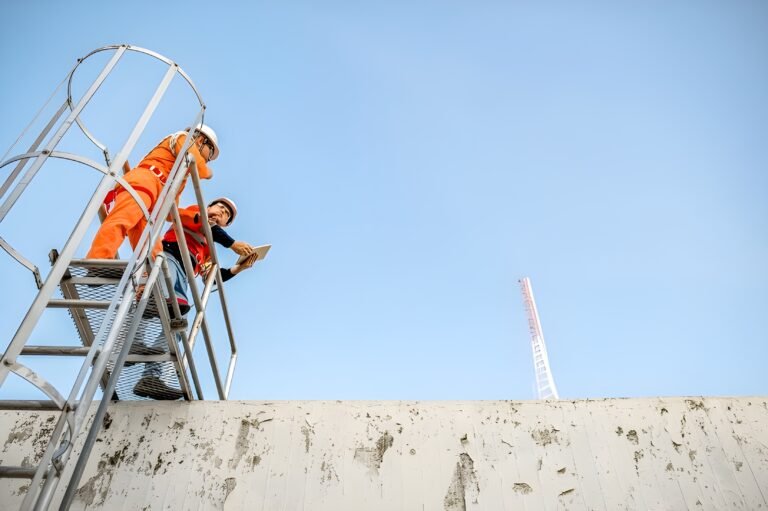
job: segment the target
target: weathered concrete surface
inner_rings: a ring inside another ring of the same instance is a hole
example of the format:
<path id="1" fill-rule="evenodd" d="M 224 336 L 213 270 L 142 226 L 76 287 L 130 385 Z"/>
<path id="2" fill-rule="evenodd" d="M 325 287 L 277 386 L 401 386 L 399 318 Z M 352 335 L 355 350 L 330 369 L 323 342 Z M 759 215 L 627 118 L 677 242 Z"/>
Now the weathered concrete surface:
<path id="1" fill-rule="evenodd" d="M 73 509 L 110 509 L 417 510 L 438 510 L 679 509 L 768 509 L 768 397 L 751 398 L 682 398 L 541 402 L 273 402 L 121 403 L 113 407 L 83 477 Z M 45 437 L 53 423 L 46 412 L 0 412 L 0 465 L 28 464 L 41 454 Z M 26 480 L 0 482 L 0 502 L 3 509 L 17 508 Z"/>

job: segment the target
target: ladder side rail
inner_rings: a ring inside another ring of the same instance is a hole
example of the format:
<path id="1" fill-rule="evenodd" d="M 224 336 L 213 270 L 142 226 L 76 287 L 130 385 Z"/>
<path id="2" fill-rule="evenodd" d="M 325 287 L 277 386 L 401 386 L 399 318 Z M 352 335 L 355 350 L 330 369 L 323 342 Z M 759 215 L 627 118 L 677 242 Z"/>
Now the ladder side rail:
<path id="1" fill-rule="evenodd" d="M 221 266 L 218 260 L 218 256 L 213 246 L 213 242 L 212 233 L 210 227 L 207 223 L 203 222 L 203 229 L 207 240 L 211 247 L 211 256 L 212 262 L 215 268 L 216 281 L 219 292 L 220 302 L 226 326 L 230 348 L 230 357 L 224 390 L 219 392 L 221 399 L 226 400 L 228 395 L 232 380 L 237 354 L 237 347 L 227 305 L 226 295 L 224 289 L 223 281 L 220 270 Z M 199 176 L 195 167 L 191 173 L 193 184 L 199 207 L 205 208 Z M 203 331 L 206 342 L 210 343 L 210 336 L 208 333 L 207 323 L 203 317 Z M 217 386 L 218 384 L 218 372 L 217 374 Z"/>
<path id="2" fill-rule="evenodd" d="M 214 264 L 206 279 L 202 297 L 201 298 L 201 308 L 196 315 L 194 322 L 190 331 L 190 338 L 194 340 L 202 326 L 204 340 L 218 394 L 220 399 L 226 399 L 224 392 L 224 388 L 220 376 L 218 364 L 206 321 L 206 309 L 208 301 L 214 285 L 218 268 L 216 264 Z"/>
<path id="3" fill-rule="evenodd" d="M 141 322 L 142 315 L 148 303 L 150 293 L 144 293 L 138 303 L 125 342 L 118 354 L 102 398 L 95 414 L 91 421 L 91 425 L 67 486 L 60 508 L 65 511 L 69 508 L 95 442 L 110 402 L 109 396 L 113 394 L 122 369 L 131 349 L 132 343 Z M 55 467 L 50 467 L 41 495 L 41 501 L 46 509 L 52 497 L 60 475 Z M 162 264 L 157 264 L 157 259 L 163 260 L 165 256 L 159 253 L 148 277 L 146 285 L 148 289 L 152 289 L 157 281 Z M 66 464 L 67 459 L 71 454 L 70 448 L 61 464 Z"/>
<path id="4" fill-rule="evenodd" d="M 52 117 L 48 123 L 43 129 L 36 139 L 29 147 L 26 153 L 35 152 L 39 146 L 59 119 L 68 106 L 68 102 L 66 99 L 59 109 Z M 28 161 L 20 161 L 11 172 L 8 177 L 0 188 L 0 198 L 2 198 L 23 169 L 26 165 Z M 0 168 L 4 167 L 11 161 L 8 160 L 0 164 Z"/>
<path id="5" fill-rule="evenodd" d="M 48 471 L 54 452 L 58 449 L 60 438 L 64 431 L 65 418 L 71 421 L 70 439 L 76 438 L 83 424 L 83 416 L 87 413 L 96 390 L 100 384 L 101 376 L 106 369 L 109 356 L 94 357 L 100 346 L 99 340 L 107 333 L 106 339 L 101 347 L 101 353 L 107 354 L 111 352 L 119 335 L 122 324 L 129 311 L 132 301 L 133 291 L 127 284 L 131 278 L 127 270 L 118 285 L 118 292 L 125 289 L 132 299 L 114 300 L 107 312 L 94 342 L 85 358 L 76 382 L 71 391 L 67 401 L 68 405 L 76 400 L 78 394 L 86 373 L 89 374 L 79 405 L 75 410 L 74 417 L 67 417 L 66 412 L 60 416 L 57 426 L 48 443 L 38 469 L 21 506 L 21 510 L 39 509 L 42 502 L 37 496 L 43 478 Z M 63 459 L 67 460 L 72 447 L 71 441 L 63 455 Z M 109 318 L 112 317 L 115 308 L 113 328 L 108 329 Z M 59 259 L 58 264 L 63 260 Z"/>
<path id="6" fill-rule="evenodd" d="M 71 111 L 46 145 L 42 155 L 37 158 L 15 186 L 6 200 L 0 207 L 0 223 L 2 221 L 40 169 L 47 159 L 49 153 L 55 148 L 85 107 L 110 73 L 119 60 L 125 52 L 125 48 L 121 47 L 112 57 L 75 107 Z"/>
<path id="7" fill-rule="evenodd" d="M 219 399 L 225 399 L 223 387 L 215 358 L 211 359 L 212 352 L 209 332 L 205 318 L 205 306 L 202 301 L 201 294 L 198 290 L 194 269 L 191 262 L 185 237 L 181 225 L 181 220 L 178 212 L 178 208 L 174 207 L 173 212 L 174 227 L 182 256 L 184 266 L 196 311 L 196 318 L 189 335 L 190 355 L 194 347 L 197 333 L 202 321 L 203 336 L 209 356 Z M 202 222 L 203 230 L 206 235 L 206 241 L 209 245 L 212 260 L 215 256 L 215 249 L 210 228 L 206 222 Z M 197 180 L 196 195 L 201 212 L 206 210 L 199 187 L 199 179 Z M 194 177 L 198 176 L 195 162 L 190 167 L 190 174 Z M 218 270 L 210 272 L 209 277 L 218 275 Z M 219 266 L 215 261 L 213 266 Z M 209 278 L 210 284 L 214 282 Z"/>
<path id="8" fill-rule="evenodd" d="M 187 365 L 192 377 L 198 399 L 204 399 L 202 389 L 192 353 L 192 348 L 187 337 L 186 333 L 183 329 L 177 332 L 182 341 L 184 348 L 184 353 L 179 357 L 177 353 L 177 361 L 178 371 L 182 374 L 186 375 Z M 169 291 L 170 298 L 175 317 L 181 317 L 181 314 L 170 277 L 170 270 L 167 262 L 167 258 L 163 258 L 162 263 L 162 270 L 166 287 Z M 174 334 L 178 331 L 174 331 L 171 335 L 175 338 Z M 177 212 L 175 203 L 173 207 Z"/>

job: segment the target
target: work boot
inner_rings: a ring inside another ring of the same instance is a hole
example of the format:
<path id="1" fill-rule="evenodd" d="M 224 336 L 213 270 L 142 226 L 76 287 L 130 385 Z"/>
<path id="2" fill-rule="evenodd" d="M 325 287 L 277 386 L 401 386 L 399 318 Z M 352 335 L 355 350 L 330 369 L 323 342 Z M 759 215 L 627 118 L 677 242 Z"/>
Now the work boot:
<path id="1" fill-rule="evenodd" d="M 130 355 L 158 355 L 166 353 L 166 350 L 162 347 L 147 346 L 147 345 L 141 342 L 134 342 L 129 352 Z M 123 364 L 127 367 L 131 366 L 137 363 L 141 363 L 143 362 L 127 361 Z"/>
<path id="2" fill-rule="evenodd" d="M 135 395 L 142 397 L 150 398 L 156 400 L 177 400 L 183 398 L 184 394 L 181 390 L 170 387 L 157 376 L 144 376 L 138 381 L 133 390 Z"/>

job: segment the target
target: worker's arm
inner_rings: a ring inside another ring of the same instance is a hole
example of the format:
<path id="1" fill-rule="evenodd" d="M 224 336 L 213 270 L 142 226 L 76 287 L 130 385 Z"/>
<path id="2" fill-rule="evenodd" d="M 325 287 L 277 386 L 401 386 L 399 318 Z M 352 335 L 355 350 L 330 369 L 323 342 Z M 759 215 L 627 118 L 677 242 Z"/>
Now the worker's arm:
<path id="1" fill-rule="evenodd" d="M 193 205 L 183 208 L 179 208 L 179 215 L 183 226 L 187 226 L 194 229 L 199 229 L 202 225 L 200 222 L 199 208 L 197 205 Z M 173 215 L 171 211 L 168 216 L 167 221 L 173 222 Z"/>
<path id="2" fill-rule="evenodd" d="M 253 255 L 241 263 L 236 265 L 231 268 L 227 269 L 222 269 L 221 272 L 223 281 L 226 281 L 238 274 L 252 267 L 258 259 L 258 255 L 254 253 Z"/>
<path id="3" fill-rule="evenodd" d="M 223 228 L 217 225 L 211 226 L 214 242 L 232 250 L 239 255 L 245 255 L 249 253 L 254 249 L 248 242 L 234 240 Z"/>
<path id="4" fill-rule="evenodd" d="M 193 142 L 188 151 L 188 153 L 192 155 L 196 162 L 198 175 L 202 179 L 210 179 L 213 174 L 212 170 L 208 167 L 207 163 L 200 153 L 196 143 Z M 175 150 L 176 154 L 181 150 L 186 140 L 186 135 L 182 134 L 177 137 Z"/>

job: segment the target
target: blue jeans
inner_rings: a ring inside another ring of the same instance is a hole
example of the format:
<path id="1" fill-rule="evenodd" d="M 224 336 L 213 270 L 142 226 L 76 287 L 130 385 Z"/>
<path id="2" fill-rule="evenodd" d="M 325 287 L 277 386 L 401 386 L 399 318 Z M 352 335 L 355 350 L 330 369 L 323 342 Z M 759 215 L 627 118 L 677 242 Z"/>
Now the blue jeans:
<path id="1" fill-rule="evenodd" d="M 188 283 L 187 276 L 182 263 L 173 256 L 166 254 L 170 277 L 176 297 L 180 304 L 188 304 Z M 155 376 L 168 381 L 175 381 L 175 370 L 172 362 L 149 362 L 145 364 L 143 376 Z M 167 352 L 167 341 L 162 331 L 157 337 L 147 344 L 147 346 L 163 348 Z M 161 273 L 160 277 L 163 294 L 167 299 L 169 295 L 166 288 L 163 275 Z M 181 334 L 176 333 L 175 335 L 177 346 L 182 342 Z"/>

